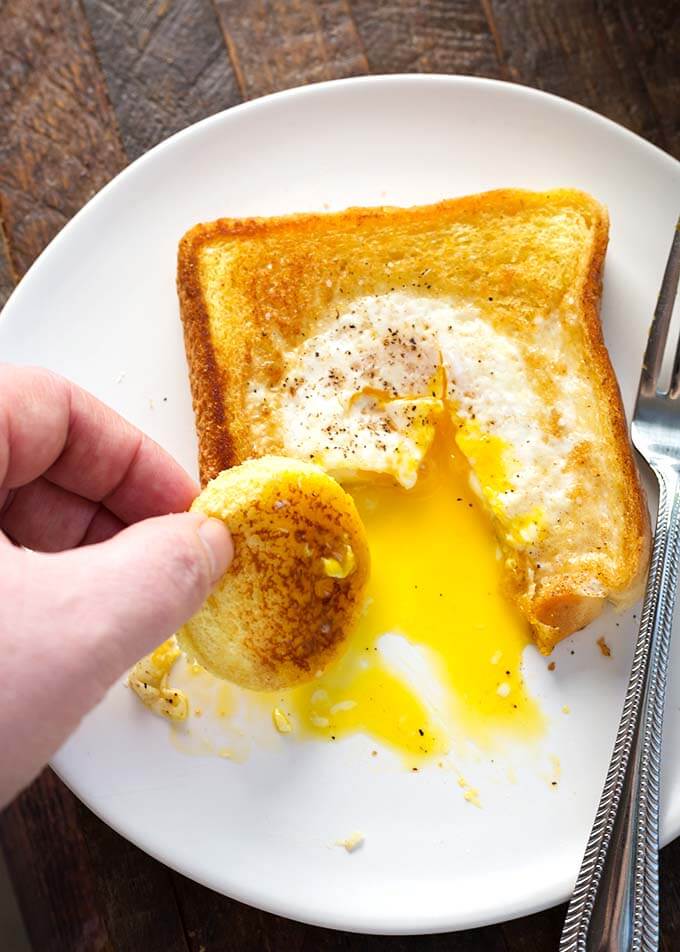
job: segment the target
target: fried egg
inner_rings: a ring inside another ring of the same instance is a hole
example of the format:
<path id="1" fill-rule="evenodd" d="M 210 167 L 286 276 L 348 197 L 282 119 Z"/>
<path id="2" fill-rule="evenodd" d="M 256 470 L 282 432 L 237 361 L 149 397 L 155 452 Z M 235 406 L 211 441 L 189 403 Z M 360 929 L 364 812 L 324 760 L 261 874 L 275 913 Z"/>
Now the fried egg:
<path id="1" fill-rule="evenodd" d="M 524 352 L 515 340 L 499 332 L 473 308 L 396 291 L 362 298 L 329 316 L 318 332 L 289 352 L 280 385 L 265 396 L 254 386 L 250 392 L 254 418 L 263 399 L 268 400 L 268 426 L 275 426 L 285 454 L 311 460 L 336 477 L 353 497 L 368 534 L 372 566 L 365 607 L 346 656 L 314 682 L 278 699 L 308 732 L 333 738 L 361 730 L 413 756 L 443 752 L 447 746 L 445 725 L 454 707 L 455 719 L 481 739 L 500 729 L 537 733 L 544 722 L 521 680 L 521 652 L 529 640 L 526 622 L 503 590 L 503 558 L 488 515 L 491 511 L 508 547 L 527 548 L 538 537 L 544 518 L 554 518 L 568 499 L 571 476 L 561 463 L 575 439 L 566 427 L 546 427 L 544 401 L 534 385 Z M 433 708 L 404 673 L 396 669 L 380 647 L 386 638 L 395 634 L 423 653 L 439 681 L 449 688 L 449 711 Z"/>
<path id="2" fill-rule="evenodd" d="M 514 537 L 512 520 L 522 522 L 542 511 L 550 521 L 566 506 L 574 477 L 564 462 L 581 437 L 575 425 L 578 398 L 579 374 L 566 381 L 565 399 L 547 407 L 531 369 L 531 358 L 516 339 L 498 330 L 473 307 L 396 291 L 360 298 L 328 318 L 321 330 L 288 354 L 282 381 L 266 398 L 255 384 L 249 398 L 255 416 L 264 398 L 273 410 L 273 419 L 287 455 L 312 460 L 344 483 L 371 474 L 389 474 L 407 490 L 416 484 L 419 468 L 433 442 L 437 422 L 442 413 L 450 415 L 457 425 L 456 441 L 477 479 L 472 486 L 507 525 L 509 541 Z M 563 355 L 558 325 L 546 327 L 546 349 Z"/>

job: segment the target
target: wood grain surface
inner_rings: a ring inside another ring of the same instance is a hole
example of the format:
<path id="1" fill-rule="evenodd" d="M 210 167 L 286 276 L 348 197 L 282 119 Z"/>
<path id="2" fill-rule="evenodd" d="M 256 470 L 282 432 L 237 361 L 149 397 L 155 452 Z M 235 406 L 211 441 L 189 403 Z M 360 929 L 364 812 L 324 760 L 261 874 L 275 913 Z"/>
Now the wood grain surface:
<path id="1" fill-rule="evenodd" d="M 4 230 L 0 228 L 0 309 L 4 306 L 18 278 L 12 267 L 9 254 L 9 248 L 5 237 Z M 0 208 L 0 218 L 2 213 Z"/>
<path id="2" fill-rule="evenodd" d="M 277 0 L 267 3 L 255 0 L 217 0 L 215 4 L 226 47 L 229 52 L 242 97 L 248 99 L 302 84 L 368 73 L 366 54 L 347 0 Z"/>
<path id="3" fill-rule="evenodd" d="M 49 240 L 97 190 L 125 165 L 126 158 L 118 136 L 116 123 L 86 21 L 77 2 L 5 0 L 0 10 L 0 206 L 11 262 L 20 277 Z"/>
<path id="4" fill-rule="evenodd" d="M 530 84 L 596 109 L 680 157 L 680 4 L 672 0 L 346 0 L 0 0 L 0 308 L 14 285 L 51 238 L 95 192 L 131 159 L 183 126 L 247 98 L 314 81 L 368 73 L 412 71 L 466 73 Z M 165 868 L 114 833 L 85 808 L 48 769 L 0 817 L 0 835 L 35 952 L 357 952 L 551 952 L 556 949 L 564 913 L 563 907 L 495 927 L 444 936 L 401 938 L 359 936 L 308 927 L 260 912 L 218 895 Z M 663 952 L 680 949 L 680 840 L 662 852 Z"/>
<path id="5" fill-rule="evenodd" d="M 506 78 L 563 96 L 602 113 L 666 149 L 672 147 L 666 130 L 673 122 L 664 123 L 650 95 L 639 48 L 651 31 L 651 20 L 637 23 L 637 30 L 625 25 L 620 11 L 630 5 L 608 2 L 594 3 L 590 0 L 570 0 L 566 17 L 564 5 L 539 3 L 534 0 L 491 0 L 490 13 L 498 41 Z M 676 127 L 680 117 L 680 94 L 674 103 Z M 650 13 L 657 5 L 651 2 L 648 7 Z M 658 51 L 659 58 L 666 55 Z"/>
<path id="6" fill-rule="evenodd" d="M 218 27 L 214 9 L 210 0 L 158 0 L 154 3 L 134 0 L 83 0 L 83 4 L 128 158 L 134 158 L 181 128 L 241 101 L 231 62 Z"/>
<path id="7" fill-rule="evenodd" d="M 499 78 L 500 72 L 493 37 L 490 32 L 483 5 L 462 0 L 388 0 L 379 4 L 369 0 L 353 0 L 352 5 L 357 26 L 364 41 L 370 71 L 374 73 L 418 72 L 462 73 Z"/>

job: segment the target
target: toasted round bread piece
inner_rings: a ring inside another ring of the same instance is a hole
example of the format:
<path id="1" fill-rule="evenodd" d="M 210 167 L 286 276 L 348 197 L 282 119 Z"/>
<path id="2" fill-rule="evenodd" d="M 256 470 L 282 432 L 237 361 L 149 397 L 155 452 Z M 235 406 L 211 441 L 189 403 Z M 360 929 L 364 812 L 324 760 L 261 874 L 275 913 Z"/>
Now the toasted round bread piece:
<path id="1" fill-rule="evenodd" d="M 369 552 L 365 531 L 353 501 L 337 482 L 316 465 L 282 457 L 266 456 L 223 471 L 205 487 L 191 508 L 224 521 L 232 533 L 235 554 L 231 566 L 201 609 L 177 634 L 181 648 L 214 675 L 253 690 L 276 690 L 311 679 L 341 652 L 358 613 L 369 570 Z"/>

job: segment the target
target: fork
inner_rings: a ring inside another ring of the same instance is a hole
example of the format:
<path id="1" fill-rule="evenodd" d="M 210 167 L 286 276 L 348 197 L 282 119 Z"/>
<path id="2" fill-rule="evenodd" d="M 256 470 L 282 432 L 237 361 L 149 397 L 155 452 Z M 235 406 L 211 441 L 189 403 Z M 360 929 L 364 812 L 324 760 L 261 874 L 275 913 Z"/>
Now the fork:
<path id="1" fill-rule="evenodd" d="M 680 274 L 680 219 L 675 231 L 645 352 L 631 429 L 632 443 L 655 475 L 659 490 L 658 512 L 644 604 L 622 715 L 600 802 L 565 921 L 559 949 L 564 952 L 650 952 L 659 948 L 659 798 L 662 728 L 671 632 L 680 555 L 680 340 L 676 349 L 670 386 L 666 392 L 659 392 L 658 385 Z"/>

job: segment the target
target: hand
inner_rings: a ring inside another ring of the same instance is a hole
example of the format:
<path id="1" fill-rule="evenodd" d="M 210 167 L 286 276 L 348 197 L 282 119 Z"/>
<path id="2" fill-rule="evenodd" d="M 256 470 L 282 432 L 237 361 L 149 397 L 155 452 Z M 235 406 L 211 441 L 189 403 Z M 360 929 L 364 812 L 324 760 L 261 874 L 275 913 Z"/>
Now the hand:
<path id="1" fill-rule="evenodd" d="M 0 366 L 0 774 L 0 806 L 32 778 L 111 685 L 137 660 L 171 634 L 200 607 L 232 558 L 231 538 L 221 522 L 185 512 L 199 490 L 193 481 L 159 446 L 85 391 L 46 371 Z"/>

